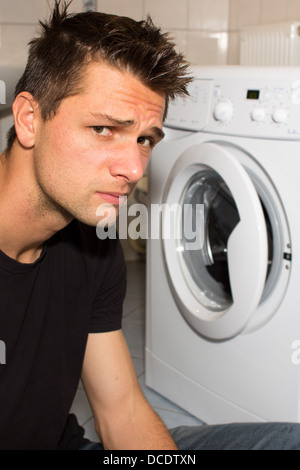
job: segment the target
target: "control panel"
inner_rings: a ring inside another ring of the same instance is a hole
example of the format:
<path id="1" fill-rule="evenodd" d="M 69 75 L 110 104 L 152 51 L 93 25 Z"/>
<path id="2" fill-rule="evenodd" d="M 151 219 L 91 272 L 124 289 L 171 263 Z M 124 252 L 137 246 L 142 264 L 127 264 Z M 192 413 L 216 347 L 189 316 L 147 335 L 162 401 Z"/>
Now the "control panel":
<path id="1" fill-rule="evenodd" d="M 193 131 L 199 131 L 230 135 L 262 138 L 300 140 L 300 67 L 298 76 L 285 77 L 281 79 L 274 68 L 274 78 L 263 79 L 255 77 L 255 68 L 251 76 L 251 70 L 247 70 L 247 77 L 237 77 L 233 75 L 225 78 L 206 78 L 196 77 L 189 87 L 189 98 L 179 99 L 170 105 L 168 117 L 165 124 L 170 127 Z"/>

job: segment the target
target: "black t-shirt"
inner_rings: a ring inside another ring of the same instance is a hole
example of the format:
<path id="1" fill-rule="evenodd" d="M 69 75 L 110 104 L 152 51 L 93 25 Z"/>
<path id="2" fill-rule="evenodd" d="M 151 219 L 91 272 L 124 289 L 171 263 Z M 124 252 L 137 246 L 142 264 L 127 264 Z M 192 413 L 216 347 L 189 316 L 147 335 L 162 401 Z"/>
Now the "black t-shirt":
<path id="1" fill-rule="evenodd" d="M 0 340 L 5 344 L 6 354 L 5 364 L 0 364 L 0 449 L 14 450 L 23 449 L 78 449 L 83 442 L 83 432 L 74 416 L 69 414 L 79 381 L 88 333 L 106 332 L 121 328 L 122 306 L 126 288 L 126 269 L 122 250 L 118 239 L 98 240 L 95 229 L 74 221 L 47 242 L 39 259 L 33 264 L 22 264 L 8 257 L 0 250 Z"/>

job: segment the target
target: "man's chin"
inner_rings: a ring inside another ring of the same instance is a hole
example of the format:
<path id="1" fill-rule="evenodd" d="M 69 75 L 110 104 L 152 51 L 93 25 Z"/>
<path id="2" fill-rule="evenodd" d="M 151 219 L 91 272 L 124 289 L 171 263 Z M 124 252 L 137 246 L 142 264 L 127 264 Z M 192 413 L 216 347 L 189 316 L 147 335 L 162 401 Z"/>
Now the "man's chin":
<path id="1" fill-rule="evenodd" d="M 109 204 L 102 204 L 98 206 L 94 213 L 74 214 L 75 218 L 81 222 L 87 225 L 96 227 L 99 226 L 104 228 L 112 226 L 116 224 L 117 219 L 119 211 L 118 206 L 114 206 Z"/>

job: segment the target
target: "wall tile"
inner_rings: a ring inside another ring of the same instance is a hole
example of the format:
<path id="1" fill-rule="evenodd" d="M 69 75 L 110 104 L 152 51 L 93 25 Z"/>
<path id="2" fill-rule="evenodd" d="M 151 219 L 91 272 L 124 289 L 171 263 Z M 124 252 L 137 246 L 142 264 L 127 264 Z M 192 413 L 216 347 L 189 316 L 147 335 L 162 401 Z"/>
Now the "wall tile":
<path id="1" fill-rule="evenodd" d="M 227 64 L 230 65 L 238 65 L 240 62 L 240 36 L 239 32 L 229 32 L 228 35 L 228 45 Z"/>
<path id="2" fill-rule="evenodd" d="M 243 27 L 260 24 L 261 20 L 261 0 L 230 0 L 229 25 L 229 31 L 239 30 Z"/>
<path id="3" fill-rule="evenodd" d="M 0 25 L 1 42 L 0 53 L 0 61 L 1 65 L 18 65 L 25 66 L 27 60 L 28 42 L 37 34 L 38 26 L 33 24 L 23 25 L 20 24 L 16 25 Z"/>
<path id="4" fill-rule="evenodd" d="M 287 8 L 287 21 L 300 21 L 300 0 L 286 0 Z"/>
<path id="5" fill-rule="evenodd" d="M 285 22 L 287 17 L 287 2 L 282 0 L 262 0 L 261 7 L 261 24 L 266 24 L 280 22 Z"/>
<path id="6" fill-rule="evenodd" d="M 48 14 L 48 8 L 46 0 L 12 0 L 11 1 L 5 0 L 0 0 L 0 23 L 37 23 L 39 18 L 44 19 Z"/>
<path id="7" fill-rule="evenodd" d="M 188 29 L 194 29 L 210 31 L 228 31 L 229 11 L 229 0 L 189 0 L 189 6 Z"/>
<path id="8" fill-rule="evenodd" d="M 81 12 L 83 9 L 83 0 L 72 0 L 72 2 L 68 9 L 68 12 Z M 50 5 L 51 7 L 51 2 Z"/>
<path id="9" fill-rule="evenodd" d="M 188 17 L 188 0 L 145 0 L 144 9 L 144 13 L 150 13 L 154 22 L 160 25 L 164 29 L 187 29 Z"/>
<path id="10" fill-rule="evenodd" d="M 228 33 L 209 33 L 205 32 L 189 31 L 187 34 L 187 58 L 192 64 L 203 65 L 226 65 L 227 61 L 228 45 Z"/>
<path id="11" fill-rule="evenodd" d="M 144 8 L 144 0 L 98 0 L 97 10 L 106 13 L 115 14 L 123 16 L 127 16 L 132 18 L 136 20 L 140 20 L 143 19 Z"/>
<path id="12" fill-rule="evenodd" d="M 254 21 L 259 16 L 261 0 L 252 0 L 250 7 L 247 0 L 97 0 L 97 11 L 130 16 L 140 21 L 149 12 L 153 18 L 154 22 L 160 25 L 164 30 L 168 30 L 175 41 L 177 50 L 181 51 L 194 63 L 214 63 L 218 64 L 226 62 L 226 49 L 228 45 L 228 35 L 216 34 L 228 31 L 230 22 L 230 29 L 234 23 L 236 30 L 248 20 Z M 6 0 L 0 0 L 0 33 L 2 40 L 2 47 L 0 47 L 0 59 L 1 63 L 15 64 L 20 63 L 25 65 L 27 54 L 27 43 L 35 34 L 34 23 L 38 23 L 38 18 L 47 18 L 49 14 L 48 0 L 11 0 L 9 4 Z M 69 11 L 82 11 L 82 0 L 74 0 Z M 1 20 L 10 23 L 1 26 Z M 233 35 L 230 39 L 230 44 L 233 44 Z M 290 3 L 290 10 L 295 4 Z M 24 25 L 25 21 L 31 24 Z"/>
<path id="13" fill-rule="evenodd" d="M 188 32 L 185 30 L 176 30 L 168 29 L 169 37 L 171 41 L 175 44 L 175 49 L 179 52 L 183 53 L 185 56 L 187 53 L 187 46 L 188 40 L 187 36 Z"/>

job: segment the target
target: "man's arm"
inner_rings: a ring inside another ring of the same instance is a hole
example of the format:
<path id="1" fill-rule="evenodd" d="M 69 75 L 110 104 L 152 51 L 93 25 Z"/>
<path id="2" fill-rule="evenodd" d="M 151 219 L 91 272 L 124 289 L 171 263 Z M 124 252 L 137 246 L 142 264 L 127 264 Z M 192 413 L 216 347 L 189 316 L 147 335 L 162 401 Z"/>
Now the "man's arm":
<path id="1" fill-rule="evenodd" d="M 173 450 L 177 448 L 164 424 L 146 401 L 139 386 L 126 342 L 121 331 L 106 333 L 89 334 L 83 367 L 82 379 L 94 416 L 96 430 L 105 449 L 114 450 L 137 449 L 156 450 Z"/>

